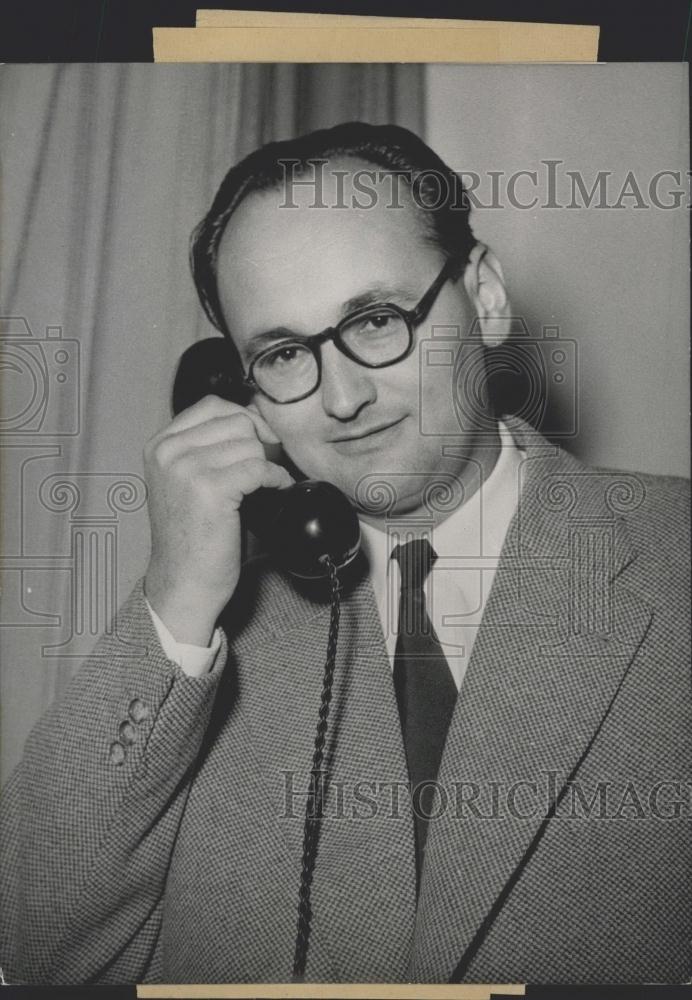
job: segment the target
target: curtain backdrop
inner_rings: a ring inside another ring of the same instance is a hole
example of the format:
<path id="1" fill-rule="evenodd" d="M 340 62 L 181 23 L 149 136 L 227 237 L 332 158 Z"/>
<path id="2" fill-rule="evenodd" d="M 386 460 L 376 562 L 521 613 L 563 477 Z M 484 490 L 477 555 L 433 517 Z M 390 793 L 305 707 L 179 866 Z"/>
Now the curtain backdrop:
<path id="1" fill-rule="evenodd" d="M 168 422 L 171 379 L 179 356 L 188 344 L 212 332 L 198 304 L 186 262 L 189 236 L 230 165 L 261 143 L 350 119 L 399 123 L 423 133 L 423 65 L 61 65 L 5 66 L 0 68 L 0 140 L 2 179 L 0 376 L 3 384 L 2 428 L 3 572 L 0 760 L 3 780 L 18 758 L 31 725 L 61 690 L 146 566 L 149 538 L 140 458 L 144 441 Z"/>

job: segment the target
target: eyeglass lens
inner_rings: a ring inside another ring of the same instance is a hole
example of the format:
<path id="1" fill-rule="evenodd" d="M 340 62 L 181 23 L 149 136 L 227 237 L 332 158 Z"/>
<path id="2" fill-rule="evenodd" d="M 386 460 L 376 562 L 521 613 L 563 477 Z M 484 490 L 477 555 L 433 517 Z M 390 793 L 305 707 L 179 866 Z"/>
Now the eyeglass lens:
<path id="1" fill-rule="evenodd" d="M 370 312 L 361 314 L 340 328 L 340 339 L 349 354 L 367 366 L 378 367 L 394 363 L 407 353 L 410 342 L 410 332 L 406 320 L 396 311 L 381 307 Z M 320 377 L 318 360 L 313 351 L 305 342 L 283 342 L 257 359 L 253 367 L 253 376 L 258 387 L 276 400 L 286 402 L 308 394 L 316 388 Z"/>

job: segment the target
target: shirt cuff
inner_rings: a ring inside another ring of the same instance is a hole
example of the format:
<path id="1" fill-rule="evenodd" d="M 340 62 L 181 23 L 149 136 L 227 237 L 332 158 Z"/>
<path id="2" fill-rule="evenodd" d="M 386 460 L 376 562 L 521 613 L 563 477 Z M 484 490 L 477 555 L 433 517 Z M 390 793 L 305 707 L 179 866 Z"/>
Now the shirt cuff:
<path id="1" fill-rule="evenodd" d="M 204 647 L 191 644 L 179 643 L 172 635 L 167 627 L 156 613 L 145 597 L 145 601 L 158 635 L 163 650 L 167 658 L 178 665 L 184 673 L 190 676 L 197 677 L 207 673 L 212 669 L 221 645 L 220 628 L 215 628 L 211 643 L 208 647 Z"/>

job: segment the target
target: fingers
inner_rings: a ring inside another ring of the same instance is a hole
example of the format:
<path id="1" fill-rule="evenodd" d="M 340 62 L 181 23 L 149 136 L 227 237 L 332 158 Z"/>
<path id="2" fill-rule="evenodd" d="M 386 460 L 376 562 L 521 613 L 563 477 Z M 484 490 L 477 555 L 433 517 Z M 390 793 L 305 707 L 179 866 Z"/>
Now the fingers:
<path id="1" fill-rule="evenodd" d="M 229 498 L 239 503 L 242 499 L 261 487 L 276 488 L 280 489 L 291 486 L 294 481 L 289 472 L 281 466 L 263 459 L 251 457 L 233 464 L 231 471 L 227 467 L 214 469 L 209 473 L 210 477 L 217 480 L 227 488 Z"/>
<path id="2" fill-rule="evenodd" d="M 241 409 L 229 415 L 215 417 L 203 422 L 175 432 L 166 436 L 174 453 L 180 452 L 193 448 L 201 448 L 219 443 L 246 440 L 255 441 L 261 448 L 261 440 L 257 432 L 256 425 L 246 411 Z"/>
<path id="3" fill-rule="evenodd" d="M 186 451 L 180 458 L 181 463 L 187 462 L 200 471 L 211 469 L 224 469 L 251 459 L 266 460 L 263 446 L 257 437 L 234 440 L 226 440 L 216 441 L 209 444 Z"/>
<path id="4" fill-rule="evenodd" d="M 263 423 L 262 418 L 251 413 L 245 408 L 229 404 L 230 409 L 224 405 L 221 413 L 199 422 L 198 418 L 205 415 L 205 410 L 198 410 L 196 414 L 191 414 L 190 420 L 185 424 L 177 418 L 162 432 L 154 436 L 146 445 L 144 449 L 145 464 L 153 461 L 158 467 L 166 467 L 194 451 L 226 443 L 232 446 L 244 442 L 254 442 L 257 446 L 257 454 L 264 455 L 262 444 L 267 435 L 258 433 L 258 421 Z M 214 403 L 206 409 L 206 414 L 218 409 Z M 226 401 L 218 400 L 222 404 Z"/>
<path id="5" fill-rule="evenodd" d="M 197 403 L 177 415 L 163 433 L 176 434 L 217 418 L 228 418 L 234 415 L 243 414 L 254 425 L 257 435 L 262 442 L 269 444 L 276 444 L 280 443 L 278 438 L 258 411 L 253 407 L 244 407 L 238 404 L 230 402 L 214 395 L 208 395 Z"/>
<path id="6" fill-rule="evenodd" d="M 162 494 L 197 496 L 197 504 L 201 495 L 225 497 L 236 505 L 246 496 L 262 486 L 281 488 L 289 486 L 295 481 L 284 468 L 267 460 L 263 445 L 277 440 L 258 412 L 213 396 L 208 396 L 175 418 L 167 428 L 148 442 L 144 450 L 145 467 L 152 482 L 160 484 Z"/>

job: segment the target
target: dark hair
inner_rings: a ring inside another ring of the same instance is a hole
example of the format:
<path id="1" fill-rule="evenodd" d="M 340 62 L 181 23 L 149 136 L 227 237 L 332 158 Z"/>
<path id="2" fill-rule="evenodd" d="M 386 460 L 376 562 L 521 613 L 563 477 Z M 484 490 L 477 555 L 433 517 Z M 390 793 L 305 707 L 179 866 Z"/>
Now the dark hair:
<path id="1" fill-rule="evenodd" d="M 354 121 L 315 131 L 289 140 L 271 142 L 255 150 L 230 169 L 223 180 L 208 212 L 191 234 L 190 267 L 201 303 L 210 322 L 233 342 L 220 303 L 217 279 L 217 257 L 219 245 L 230 216 L 248 194 L 277 187 L 284 178 L 287 160 L 292 164 L 294 175 L 301 176 L 311 164 L 343 156 L 360 159 L 379 167 L 387 172 L 403 174 L 429 227 L 429 239 L 448 256 L 458 256 L 464 261 L 475 242 L 468 221 L 469 206 L 460 177 L 419 137 L 404 127 L 396 125 L 375 125 Z"/>

